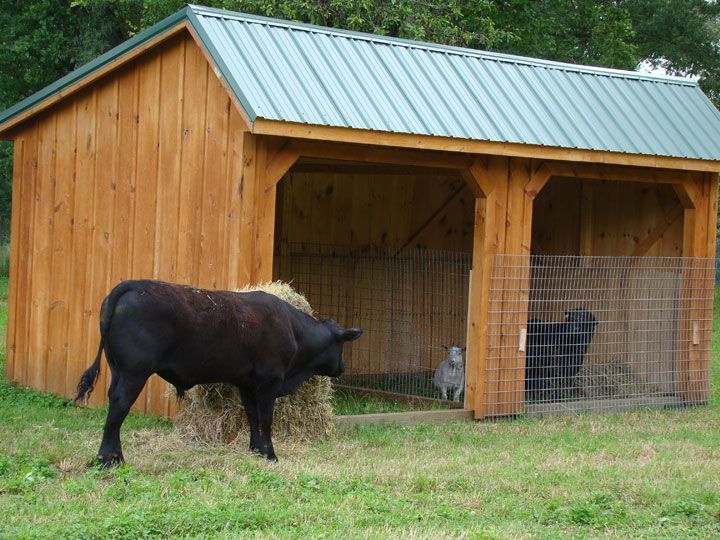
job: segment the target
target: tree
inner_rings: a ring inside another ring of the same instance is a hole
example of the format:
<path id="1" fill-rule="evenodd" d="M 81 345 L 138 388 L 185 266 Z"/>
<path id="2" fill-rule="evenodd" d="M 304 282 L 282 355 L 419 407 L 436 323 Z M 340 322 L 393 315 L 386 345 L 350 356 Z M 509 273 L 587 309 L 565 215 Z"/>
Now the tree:
<path id="1" fill-rule="evenodd" d="M 533 2 L 525 0 L 499 0 L 495 2 L 493 18 L 499 28 L 505 30 L 506 39 L 499 43 L 498 49 L 505 52 L 566 62 L 629 69 L 635 69 L 638 57 L 637 48 L 633 41 L 635 34 L 628 12 L 615 2 L 582 0 L 548 0 Z"/>

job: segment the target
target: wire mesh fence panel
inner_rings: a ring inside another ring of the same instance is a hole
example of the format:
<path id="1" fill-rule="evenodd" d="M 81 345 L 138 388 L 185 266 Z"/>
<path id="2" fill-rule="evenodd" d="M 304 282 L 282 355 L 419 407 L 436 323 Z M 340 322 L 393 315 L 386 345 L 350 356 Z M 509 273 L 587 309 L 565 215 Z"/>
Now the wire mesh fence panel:
<path id="1" fill-rule="evenodd" d="M 292 281 L 294 288 L 305 295 L 319 317 L 331 317 L 346 326 L 358 326 L 364 329 L 363 338 L 345 351 L 346 372 L 339 381 L 346 386 L 440 400 L 442 393 L 433 380 L 440 364 L 450 356 L 444 347 L 465 347 L 469 278 L 471 254 L 409 248 L 403 250 L 369 247 L 352 250 L 324 245 L 291 243 L 277 259 L 276 274 L 281 280 Z M 464 362 L 461 357 L 459 364 L 454 361 L 449 372 L 464 389 Z M 451 390 L 447 398 L 456 397 Z"/>
<path id="2" fill-rule="evenodd" d="M 600 409 L 616 410 L 641 406 L 675 406 L 708 402 L 709 394 L 714 260 L 689 258 L 552 256 L 495 255 L 489 302 L 487 358 L 484 379 L 486 416 L 505 416 L 523 413 L 533 415 Z"/>

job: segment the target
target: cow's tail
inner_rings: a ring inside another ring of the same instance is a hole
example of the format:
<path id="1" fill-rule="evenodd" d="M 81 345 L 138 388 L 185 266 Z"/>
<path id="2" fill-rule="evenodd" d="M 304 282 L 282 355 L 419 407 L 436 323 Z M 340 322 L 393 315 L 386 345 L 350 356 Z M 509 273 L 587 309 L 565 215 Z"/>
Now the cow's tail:
<path id="1" fill-rule="evenodd" d="M 120 297 L 128 291 L 131 287 L 133 283 L 125 281 L 117 285 L 105 299 L 101 307 L 100 318 L 100 342 L 97 354 L 93 363 L 82 375 L 77 387 L 77 394 L 75 398 L 75 402 L 80 402 L 86 400 L 90 395 L 93 390 L 99 376 L 101 359 L 104 350 L 109 362 L 109 351 L 106 346 L 106 338 L 115 308 Z"/>

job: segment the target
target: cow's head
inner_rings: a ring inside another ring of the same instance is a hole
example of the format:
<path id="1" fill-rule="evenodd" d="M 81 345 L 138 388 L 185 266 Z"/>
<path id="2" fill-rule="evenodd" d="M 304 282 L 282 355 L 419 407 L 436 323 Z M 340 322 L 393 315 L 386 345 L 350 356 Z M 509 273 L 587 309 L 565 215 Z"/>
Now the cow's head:
<path id="1" fill-rule="evenodd" d="M 345 371 L 345 366 L 342 355 L 343 346 L 346 342 L 350 342 L 359 338 L 362 334 L 363 330 L 359 328 L 344 328 L 331 319 L 320 321 L 328 331 L 328 342 L 316 359 L 313 366 L 318 374 L 333 377 L 338 377 Z"/>
<path id="2" fill-rule="evenodd" d="M 595 316 L 588 310 L 580 308 L 575 308 L 566 311 L 564 314 L 566 321 L 566 323 L 570 324 L 570 331 L 575 334 L 587 334 L 592 335 L 598 322 Z"/>

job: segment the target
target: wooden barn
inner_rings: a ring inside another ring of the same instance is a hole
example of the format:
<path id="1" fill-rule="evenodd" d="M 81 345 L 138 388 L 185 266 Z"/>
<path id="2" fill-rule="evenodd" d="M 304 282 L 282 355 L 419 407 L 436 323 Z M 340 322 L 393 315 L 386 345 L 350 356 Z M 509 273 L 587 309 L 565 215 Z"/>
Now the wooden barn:
<path id="1" fill-rule="evenodd" d="M 69 397 L 98 347 L 98 310 L 103 297 L 120 279 L 154 278 L 206 288 L 232 289 L 283 277 L 305 293 L 320 314 L 366 327 L 366 335 L 349 351 L 348 376 L 368 386 L 375 379 L 433 372 L 443 358 L 443 345 L 465 346 L 464 406 L 478 418 L 520 414 L 530 405 L 524 393 L 532 375 L 527 321 L 537 318 L 555 325 L 569 307 L 591 310 L 598 324 L 584 359 L 587 378 L 600 352 L 618 377 L 632 377 L 675 404 L 696 404 L 708 401 L 715 237 L 720 163 L 720 115 L 694 81 L 545 61 L 369 35 L 193 6 L 189 6 L 0 114 L 0 137 L 15 142 L 6 377 L 23 385 Z M 171 417 L 178 407 L 164 380 L 153 378 L 134 408 Z M 105 366 L 91 403 L 102 404 L 109 375 Z"/>

